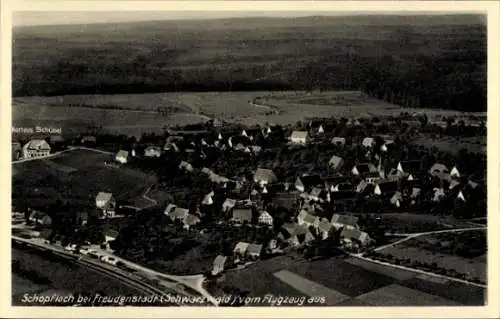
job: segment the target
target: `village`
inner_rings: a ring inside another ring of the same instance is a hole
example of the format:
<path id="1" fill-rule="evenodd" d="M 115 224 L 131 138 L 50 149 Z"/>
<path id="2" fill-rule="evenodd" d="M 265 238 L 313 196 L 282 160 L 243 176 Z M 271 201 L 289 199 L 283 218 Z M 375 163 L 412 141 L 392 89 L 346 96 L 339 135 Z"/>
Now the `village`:
<path id="1" fill-rule="evenodd" d="M 417 231 L 424 232 L 446 227 L 436 222 L 426 222 L 410 228 L 386 222 L 399 215 L 450 216 L 458 220 L 484 218 L 486 214 L 485 154 L 469 153 L 465 150 L 452 154 L 410 143 L 416 137 L 430 135 L 472 136 L 486 133 L 481 121 L 440 119 L 434 122 L 422 114 L 414 115 L 403 114 L 395 117 L 363 119 L 310 119 L 289 126 L 267 125 L 251 127 L 229 124 L 215 119 L 203 124 L 166 131 L 164 135 L 147 134 L 137 137 L 90 134 L 67 138 L 56 136 L 13 143 L 13 161 L 22 161 L 47 158 L 77 147 L 107 151 L 116 155 L 99 164 L 110 170 L 133 170 L 155 175 L 155 181 L 142 196 L 151 202 L 142 207 L 111 192 L 103 191 L 87 195 L 91 199 L 86 209 L 74 211 L 69 200 L 65 207 L 75 215 L 69 223 L 47 211 L 32 207 L 13 207 L 17 220 L 25 220 L 37 230 L 34 236 L 44 234 L 50 243 L 59 242 L 70 250 L 88 255 L 91 251 L 86 245 L 93 243 L 121 257 L 179 274 L 202 273 L 209 277 L 216 277 L 225 272 L 280 255 L 297 254 L 303 258 L 317 258 L 345 253 L 360 254 L 394 241 L 393 235 Z M 72 167 L 52 163 L 50 171 L 62 181 L 71 182 Z M 201 259 L 184 254 L 197 246 Z"/>

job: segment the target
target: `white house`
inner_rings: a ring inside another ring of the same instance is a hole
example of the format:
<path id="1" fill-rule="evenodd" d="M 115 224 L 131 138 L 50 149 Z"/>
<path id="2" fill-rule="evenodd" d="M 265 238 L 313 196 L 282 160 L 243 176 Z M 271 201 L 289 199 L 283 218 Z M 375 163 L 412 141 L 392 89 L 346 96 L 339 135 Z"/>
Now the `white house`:
<path id="1" fill-rule="evenodd" d="M 116 161 L 122 164 L 124 164 L 128 162 L 129 152 L 124 150 L 121 150 L 116 154 L 115 159 Z"/>
<path id="2" fill-rule="evenodd" d="M 261 211 L 259 216 L 258 219 L 258 223 L 270 226 L 274 225 L 273 224 L 273 217 L 266 211 Z"/>
<path id="3" fill-rule="evenodd" d="M 324 133 L 324 129 L 322 125 L 320 125 L 317 131 L 318 134 L 323 134 Z"/>
<path id="4" fill-rule="evenodd" d="M 47 156 L 50 154 L 50 150 L 51 150 L 50 146 L 45 140 L 41 139 L 34 139 L 25 144 L 22 149 L 24 158 L 33 158 Z"/>
<path id="5" fill-rule="evenodd" d="M 149 146 L 145 149 L 144 154 L 147 157 L 160 157 L 161 155 L 161 148 L 157 146 Z"/>
<path id="6" fill-rule="evenodd" d="M 114 197 L 111 193 L 105 192 L 99 192 L 96 197 L 96 207 L 101 210 L 103 214 L 103 218 L 109 217 L 113 217 L 115 214 L 116 201 Z"/>
<path id="7" fill-rule="evenodd" d="M 367 148 L 372 148 L 374 146 L 375 142 L 374 138 L 370 137 L 365 137 L 362 142 L 362 145 Z"/>
<path id="8" fill-rule="evenodd" d="M 309 140 L 309 136 L 307 131 L 293 131 L 290 137 L 290 141 L 295 144 L 307 144 Z"/>
<path id="9" fill-rule="evenodd" d="M 450 174 L 451 177 L 454 178 L 460 178 L 461 174 L 456 166 L 454 166 L 451 171 Z"/>

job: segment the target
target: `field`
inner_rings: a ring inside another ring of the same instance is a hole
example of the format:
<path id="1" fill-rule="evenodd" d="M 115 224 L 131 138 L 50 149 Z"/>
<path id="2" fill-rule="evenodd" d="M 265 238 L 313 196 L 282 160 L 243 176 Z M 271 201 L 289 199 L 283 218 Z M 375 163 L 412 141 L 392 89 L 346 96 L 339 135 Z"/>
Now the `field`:
<path id="1" fill-rule="evenodd" d="M 42 255 L 44 253 L 34 250 L 29 250 L 25 248 L 20 249 L 12 248 L 12 261 L 19 264 L 19 269 L 14 269 L 12 280 L 12 301 L 14 306 L 26 306 L 30 305 L 22 302 L 24 294 L 36 294 L 49 296 L 53 293 L 63 295 L 81 293 L 86 293 L 91 294 L 98 293 L 111 296 L 137 294 L 138 292 L 122 284 L 115 280 L 111 280 L 94 272 L 65 261 L 60 258 Z"/>
<path id="2" fill-rule="evenodd" d="M 151 177 L 140 172 L 126 168 L 113 168 L 104 166 L 104 161 L 111 159 L 111 155 L 82 150 L 74 150 L 59 155 L 55 158 L 17 163 L 13 165 L 19 173 L 12 177 L 13 189 L 13 200 L 20 199 L 28 199 L 34 202 L 41 200 L 53 201 L 58 198 L 65 199 L 71 199 L 73 203 L 77 203 L 86 206 L 94 206 L 97 193 L 102 191 L 113 193 L 117 199 L 131 200 L 142 195 L 146 189 L 154 181 Z M 53 166 L 62 165 L 76 169 L 69 181 L 59 179 L 51 173 Z"/>
<path id="3" fill-rule="evenodd" d="M 381 306 L 402 305 L 425 306 L 468 305 L 479 305 L 484 304 L 485 290 L 474 287 L 447 281 L 438 283 L 415 273 L 375 264 L 352 257 L 342 258 L 338 257 L 321 260 L 309 261 L 290 256 L 280 256 L 253 264 L 242 270 L 229 271 L 224 274 L 220 282 L 208 288 L 216 293 L 218 287 L 226 286 L 235 287 L 242 291 L 248 291 L 250 296 L 258 296 L 262 297 L 267 294 L 293 296 L 308 296 L 312 293 L 310 289 L 317 287 L 317 296 L 329 297 L 323 305 L 334 306 L 354 306 L 358 305 Z M 300 283 L 309 283 L 309 288 L 304 288 Z M 399 296 L 391 301 L 390 296 Z M 422 298 L 415 298 L 421 294 Z"/>
<path id="4" fill-rule="evenodd" d="M 285 125 L 295 123 L 307 117 L 351 117 L 397 115 L 403 112 L 427 112 L 429 117 L 436 115 L 455 115 L 461 112 L 433 109 L 414 109 L 404 108 L 370 97 L 363 93 L 346 91 L 330 92 L 318 92 L 308 95 L 302 91 L 282 93 L 258 91 L 256 92 L 194 92 L 123 95 L 91 95 L 51 97 L 20 97 L 13 100 L 12 118 L 14 127 L 48 126 L 61 127 L 64 133 L 77 133 L 95 129 L 105 132 L 121 133 L 137 136 L 144 132 L 161 133 L 167 127 L 205 122 L 211 118 L 218 118 L 228 122 L 248 125 L 270 123 Z M 275 102 L 270 100 L 270 104 L 279 110 L 278 114 L 270 112 L 270 108 L 256 106 L 249 103 L 253 98 L 282 96 Z M 156 113 L 156 108 L 171 105 L 179 106 L 167 114 Z M 302 97 L 322 99 L 321 103 L 312 100 L 306 104 L 302 103 Z M 336 102 L 339 97 L 350 100 L 349 105 L 340 104 Z"/>

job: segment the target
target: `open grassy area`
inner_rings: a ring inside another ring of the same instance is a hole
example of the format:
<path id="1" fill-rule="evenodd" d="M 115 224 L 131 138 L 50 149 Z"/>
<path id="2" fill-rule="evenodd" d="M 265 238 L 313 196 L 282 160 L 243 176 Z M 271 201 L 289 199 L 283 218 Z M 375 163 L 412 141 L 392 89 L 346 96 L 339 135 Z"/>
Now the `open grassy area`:
<path id="1" fill-rule="evenodd" d="M 21 172 L 12 178 L 13 188 L 13 200 L 19 197 L 29 201 L 41 198 L 54 201 L 58 199 L 71 199 L 75 203 L 93 207 L 95 203 L 95 197 L 100 191 L 113 193 L 117 199 L 130 200 L 141 196 L 153 180 L 151 176 L 142 173 L 125 167 L 117 168 L 104 166 L 104 161 L 112 158 L 112 156 L 91 151 L 76 150 L 62 154 L 57 157 L 45 160 L 24 162 L 15 164 L 15 168 Z M 72 175 L 69 182 L 55 177 L 52 173 L 53 166 L 62 165 L 78 169 Z"/>

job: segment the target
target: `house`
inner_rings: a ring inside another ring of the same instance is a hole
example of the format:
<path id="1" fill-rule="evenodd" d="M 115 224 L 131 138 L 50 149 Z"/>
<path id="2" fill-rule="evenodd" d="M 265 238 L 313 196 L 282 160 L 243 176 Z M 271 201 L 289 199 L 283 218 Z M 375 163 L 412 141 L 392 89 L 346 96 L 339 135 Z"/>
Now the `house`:
<path id="1" fill-rule="evenodd" d="M 326 199 L 327 195 L 327 191 L 325 189 L 317 187 L 315 187 L 307 194 L 307 198 L 310 200 L 317 201 L 315 202 L 320 202 Z"/>
<path id="2" fill-rule="evenodd" d="M 144 155 L 147 157 L 160 157 L 161 155 L 161 148 L 157 146 L 149 146 L 145 148 Z"/>
<path id="3" fill-rule="evenodd" d="M 180 170 L 185 170 L 187 172 L 193 172 L 194 169 L 192 165 L 189 163 L 185 161 L 181 161 L 178 167 L 179 167 Z"/>
<path id="4" fill-rule="evenodd" d="M 410 196 L 411 199 L 415 199 L 419 197 L 421 194 L 421 189 L 419 188 L 413 187 L 412 190 L 412 192 Z"/>
<path id="5" fill-rule="evenodd" d="M 317 187 L 324 184 L 324 183 L 320 176 L 318 175 L 303 175 L 296 178 L 295 187 L 299 192 L 304 192 L 308 191 L 314 187 Z"/>
<path id="6" fill-rule="evenodd" d="M 465 202 L 467 197 L 466 198 L 466 193 L 462 190 L 461 189 L 458 193 L 456 198 L 458 199 L 456 200 L 460 200 L 464 202 Z"/>
<path id="7" fill-rule="evenodd" d="M 370 172 L 362 174 L 363 179 L 368 183 L 370 184 L 374 184 L 378 182 L 379 180 L 383 179 L 380 172 Z"/>
<path id="8" fill-rule="evenodd" d="M 243 258 L 246 254 L 249 244 L 250 243 L 242 242 L 238 242 L 233 250 L 233 252 L 236 256 L 238 260 L 238 258 Z"/>
<path id="9" fill-rule="evenodd" d="M 52 223 L 52 218 L 47 214 L 46 213 L 34 210 L 29 216 L 29 221 L 34 224 L 42 226 L 50 226 Z"/>
<path id="10" fill-rule="evenodd" d="M 183 221 L 185 217 L 189 214 L 189 210 L 187 209 L 182 208 L 175 206 L 177 205 L 169 204 L 165 210 L 165 214 L 173 221 L 178 220 Z"/>
<path id="11" fill-rule="evenodd" d="M 344 147 L 346 143 L 346 139 L 342 137 L 334 137 L 331 142 L 331 143 L 340 147 Z"/>
<path id="12" fill-rule="evenodd" d="M 234 208 L 233 211 L 231 221 L 235 222 L 237 224 L 242 224 L 246 222 L 250 224 L 252 221 L 252 209 L 250 208 Z"/>
<path id="13" fill-rule="evenodd" d="M 107 244 L 109 244 L 109 242 L 116 240 L 119 234 L 119 231 L 116 230 L 109 227 L 107 227 L 104 232 L 105 242 Z"/>
<path id="14" fill-rule="evenodd" d="M 232 199 L 228 198 L 223 202 L 222 208 L 223 212 L 227 212 L 235 207 L 237 200 Z"/>
<path id="15" fill-rule="evenodd" d="M 374 164 L 370 163 L 361 163 L 354 166 L 351 171 L 352 174 L 358 176 L 369 173 L 376 173 L 377 171 L 377 169 Z"/>
<path id="16" fill-rule="evenodd" d="M 96 207 L 102 211 L 103 215 L 104 218 L 109 217 L 113 217 L 115 214 L 116 201 L 114 197 L 111 193 L 105 192 L 99 192 L 96 197 Z"/>
<path id="17" fill-rule="evenodd" d="M 399 208 L 401 205 L 403 200 L 403 196 L 401 192 L 397 191 L 396 191 L 392 197 L 391 196 L 390 203 Z"/>
<path id="18" fill-rule="evenodd" d="M 191 214 L 188 213 L 188 214 L 184 216 L 183 221 L 183 228 L 188 230 L 199 223 L 200 222 L 200 218 L 198 216 Z"/>
<path id="19" fill-rule="evenodd" d="M 23 157 L 26 158 L 35 158 L 40 157 L 47 156 L 50 154 L 51 148 L 49 144 L 44 140 L 42 139 L 33 139 L 24 145 L 22 149 Z"/>
<path id="20" fill-rule="evenodd" d="M 399 182 L 395 181 L 385 181 L 383 182 L 378 183 L 375 185 L 374 194 L 376 195 L 380 195 L 378 196 L 384 195 L 393 194 L 398 190 L 400 186 Z"/>
<path id="21" fill-rule="evenodd" d="M 330 233 L 331 230 L 333 226 L 328 219 L 324 218 L 321 218 L 319 223 L 318 226 L 318 232 L 323 240 L 329 237 Z"/>
<path id="22" fill-rule="evenodd" d="M 218 255 L 215 259 L 213 263 L 212 272 L 211 272 L 214 276 L 224 271 L 224 267 L 227 260 L 227 257 L 222 255 Z"/>
<path id="23" fill-rule="evenodd" d="M 460 178 L 461 174 L 459 170 L 456 166 L 454 166 L 451 171 L 450 173 L 450 177 L 453 178 Z"/>
<path id="24" fill-rule="evenodd" d="M 420 175 L 421 171 L 422 165 L 421 161 L 417 160 L 413 160 L 415 161 L 403 161 L 399 162 L 397 166 L 397 170 L 406 176 L 411 175 L 414 177 Z"/>
<path id="25" fill-rule="evenodd" d="M 445 197 L 445 193 L 443 188 L 435 188 L 433 189 L 434 193 L 433 196 L 432 201 L 437 202 L 439 202 L 441 199 Z"/>
<path id="26" fill-rule="evenodd" d="M 318 135 L 319 134 L 323 134 L 324 133 L 324 129 L 322 125 L 320 125 L 317 130 Z"/>
<path id="27" fill-rule="evenodd" d="M 459 184 L 461 183 L 456 180 L 452 179 L 449 184 L 449 189 L 452 190 L 457 186 L 461 185 Z"/>
<path id="28" fill-rule="evenodd" d="M 129 152 L 124 150 L 119 150 L 121 151 L 118 151 L 115 157 L 115 160 L 120 163 L 123 164 L 127 163 L 128 161 L 129 156 Z"/>
<path id="29" fill-rule="evenodd" d="M 295 144 L 300 144 L 304 145 L 308 143 L 309 141 L 309 136 L 307 131 L 293 131 L 290 137 L 290 141 Z"/>
<path id="30" fill-rule="evenodd" d="M 371 137 L 365 137 L 362 142 L 362 146 L 368 148 L 372 148 L 375 144 L 375 139 Z"/>
<path id="31" fill-rule="evenodd" d="M 303 209 L 304 210 L 301 210 L 297 217 L 297 224 L 299 225 L 303 225 L 308 226 L 306 227 L 312 226 L 316 228 L 319 226 L 320 219 L 316 216 L 309 213 L 307 210 Z"/>
<path id="32" fill-rule="evenodd" d="M 443 164 L 439 163 L 434 163 L 436 164 L 433 164 L 429 171 L 429 174 L 432 176 L 441 177 L 449 174 L 450 172 L 448 168 Z"/>
<path id="33" fill-rule="evenodd" d="M 97 142 L 97 140 L 95 136 L 87 135 L 86 136 L 82 136 L 81 141 L 80 139 L 81 144 L 96 144 Z"/>
<path id="34" fill-rule="evenodd" d="M 305 225 L 303 225 L 293 224 L 293 227 L 291 231 L 290 236 L 287 241 L 291 245 L 295 247 L 302 245 L 306 245 L 315 239 L 314 235 L 310 232 L 309 228 Z"/>
<path id="35" fill-rule="evenodd" d="M 358 229 L 354 229 L 344 228 L 341 233 L 341 237 L 344 244 L 349 245 L 353 243 L 357 243 L 362 245 L 363 246 L 367 246 L 373 242 L 373 241 L 367 233 L 359 230 Z"/>
<path id="36" fill-rule="evenodd" d="M 205 195 L 204 199 L 203 199 L 201 204 L 204 205 L 208 206 L 213 205 L 213 199 L 214 193 L 213 191 L 209 193 L 210 194 Z"/>
<path id="37" fill-rule="evenodd" d="M 269 184 L 277 182 L 278 180 L 276 176 L 272 170 L 268 169 L 258 168 L 255 173 L 253 178 L 255 183 L 257 183 L 261 185 Z"/>
<path id="38" fill-rule="evenodd" d="M 329 163 L 329 168 L 334 169 L 332 170 L 337 170 L 341 168 L 344 163 L 343 159 L 341 157 L 334 155 L 333 155 L 330 160 Z"/>
<path id="39" fill-rule="evenodd" d="M 331 221 L 332 226 L 336 228 L 337 229 L 343 228 L 352 229 L 359 229 L 359 227 L 357 223 L 359 219 L 356 217 L 352 215 L 340 214 L 334 214 L 332 217 L 330 223 Z"/>
<path id="40" fill-rule="evenodd" d="M 258 218 L 258 223 L 261 224 L 271 226 L 273 226 L 273 217 L 266 211 L 261 211 Z"/>
<path id="41" fill-rule="evenodd" d="M 246 251 L 246 257 L 253 258 L 251 259 L 256 259 L 260 257 L 262 251 L 263 245 L 259 244 L 248 244 Z"/>
<path id="42" fill-rule="evenodd" d="M 391 150 L 395 149 L 396 145 L 394 141 L 392 140 L 385 140 L 383 144 L 380 146 L 380 150 L 383 152 L 387 152 Z"/>

